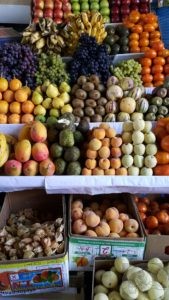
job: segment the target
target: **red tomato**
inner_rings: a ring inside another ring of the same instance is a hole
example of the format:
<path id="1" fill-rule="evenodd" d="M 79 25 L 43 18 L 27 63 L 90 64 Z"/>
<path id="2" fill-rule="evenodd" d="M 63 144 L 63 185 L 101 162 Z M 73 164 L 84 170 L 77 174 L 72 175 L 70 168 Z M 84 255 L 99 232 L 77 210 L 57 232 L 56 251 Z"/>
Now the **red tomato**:
<path id="1" fill-rule="evenodd" d="M 141 212 L 145 213 L 147 210 L 147 205 L 146 204 L 142 202 L 138 202 L 137 205 L 137 209 L 138 207 L 139 212 Z"/>
<path id="2" fill-rule="evenodd" d="M 150 204 L 150 199 L 146 197 L 144 197 L 140 199 L 140 202 L 142 202 L 147 205 L 149 206 Z"/>
<path id="3" fill-rule="evenodd" d="M 168 213 L 164 210 L 162 210 L 158 212 L 157 211 L 156 215 L 155 215 L 158 220 L 159 223 L 165 224 L 169 222 L 169 217 Z"/>
<path id="4" fill-rule="evenodd" d="M 166 136 L 162 139 L 160 144 L 162 149 L 165 151 L 169 152 L 169 135 Z"/>
<path id="5" fill-rule="evenodd" d="M 148 216 L 145 220 L 145 224 L 148 229 L 154 229 L 158 227 L 158 219 L 154 216 Z"/>

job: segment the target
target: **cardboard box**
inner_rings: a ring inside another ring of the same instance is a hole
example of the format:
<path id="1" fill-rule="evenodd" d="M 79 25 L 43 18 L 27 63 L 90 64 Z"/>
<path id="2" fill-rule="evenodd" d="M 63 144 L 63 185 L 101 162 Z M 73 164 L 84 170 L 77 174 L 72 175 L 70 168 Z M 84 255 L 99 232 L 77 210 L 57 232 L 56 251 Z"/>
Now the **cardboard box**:
<path id="1" fill-rule="evenodd" d="M 133 201 L 129 194 L 110 194 L 108 195 L 100 195 L 94 196 L 84 195 L 70 196 L 69 205 L 69 218 L 68 222 L 69 226 L 69 269 L 73 271 L 92 270 L 94 258 L 97 256 L 109 256 L 113 257 L 122 256 L 126 256 L 130 259 L 139 260 L 143 259 L 144 254 L 145 240 L 140 220 L 137 215 Z M 84 200 L 88 206 L 89 202 L 94 201 L 101 202 L 105 197 L 113 200 L 118 198 L 121 199 L 127 203 L 128 209 L 129 214 L 139 222 L 139 233 L 140 237 L 136 238 L 116 238 L 114 239 L 106 237 L 98 238 L 100 237 L 93 238 L 80 235 L 76 235 L 72 233 L 71 228 L 71 202 L 74 200 L 79 198 Z"/>
<path id="2" fill-rule="evenodd" d="M 61 291 L 68 287 L 69 281 L 68 263 L 67 246 L 66 217 L 65 200 L 63 196 L 53 195 L 48 195 L 42 190 L 33 190 L 29 191 L 17 192 L 7 194 L 0 214 L 0 228 L 2 228 L 6 225 L 6 221 L 11 213 L 15 213 L 24 208 L 30 208 L 39 209 L 47 213 L 48 212 L 52 211 L 56 217 L 62 217 L 63 215 L 65 228 L 64 232 L 65 248 L 63 253 L 49 257 L 35 258 L 29 260 L 27 259 L 23 259 L 12 261 L 0 261 L 0 294 L 4 296 L 24 294 L 48 292 L 49 291 Z M 39 282 L 35 282 L 33 277 L 37 276 L 44 279 Z"/>

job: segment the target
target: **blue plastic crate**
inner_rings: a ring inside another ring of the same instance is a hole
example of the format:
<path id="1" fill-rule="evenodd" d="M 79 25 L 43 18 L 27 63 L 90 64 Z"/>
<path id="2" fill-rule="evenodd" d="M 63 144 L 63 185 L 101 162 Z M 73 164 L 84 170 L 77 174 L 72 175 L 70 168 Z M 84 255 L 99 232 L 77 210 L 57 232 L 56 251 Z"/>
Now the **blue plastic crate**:
<path id="1" fill-rule="evenodd" d="M 162 7 L 157 9 L 156 8 L 156 13 L 158 17 L 159 27 L 161 32 L 162 38 L 163 41 L 166 49 L 169 49 L 169 7 Z"/>

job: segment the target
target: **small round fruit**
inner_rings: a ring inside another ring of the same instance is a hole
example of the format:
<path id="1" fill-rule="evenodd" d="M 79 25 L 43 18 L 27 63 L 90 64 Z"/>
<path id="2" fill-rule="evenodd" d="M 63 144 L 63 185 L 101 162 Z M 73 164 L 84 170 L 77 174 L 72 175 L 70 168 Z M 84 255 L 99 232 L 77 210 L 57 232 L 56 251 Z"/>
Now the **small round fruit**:
<path id="1" fill-rule="evenodd" d="M 155 155 L 157 152 L 157 146 L 154 144 L 147 144 L 145 150 L 147 155 Z"/>
<path id="2" fill-rule="evenodd" d="M 153 174 L 153 170 L 151 168 L 143 167 L 142 169 L 141 167 L 140 174 L 140 175 L 145 176 L 152 176 Z"/>
<path id="3" fill-rule="evenodd" d="M 9 83 L 9 86 L 10 90 L 15 91 L 21 88 L 22 87 L 22 83 L 19 79 L 15 78 L 13 79 L 11 79 Z"/>
<path id="4" fill-rule="evenodd" d="M 120 294 L 123 299 L 137 299 L 139 292 L 137 288 L 133 282 L 131 281 L 126 280 L 122 282 L 120 286 Z"/>
<path id="5" fill-rule="evenodd" d="M 128 168 L 128 175 L 133 176 L 138 176 L 139 174 L 139 168 L 135 166 L 132 166 Z"/>
<path id="6" fill-rule="evenodd" d="M 108 289 L 104 286 L 101 284 L 97 285 L 94 287 L 94 294 L 102 293 L 107 294 L 108 293 Z"/>
<path id="7" fill-rule="evenodd" d="M 133 122 L 133 126 L 134 130 L 138 131 L 142 131 L 144 129 L 145 125 L 145 121 L 143 120 L 136 120 Z"/>
<path id="8" fill-rule="evenodd" d="M 156 157 L 152 155 L 149 155 L 145 157 L 144 162 L 145 166 L 148 168 L 154 168 L 156 166 L 157 162 L 157 161 Z"/>
<path id="9" fill-rule="evenodd" d="M 149 133 L 151 131 L 152 127 L 152 123 L 149 121 L 145 121 L 145 126 L 143 130 L 144 133 Z"/>
<path id="10" fill-rule="evenodd" d="M 124 222 L 124 227 L 126 231 L 130 233 L 131 232 L 137 232 L 137 231 L 139 227 L 139 226 L 138 222 L 134 219 L 129 219 Z"/>
<path id="11" fill-rule="evenodd" d="M 112 288 L 110 289 L 117 287 L 118 283 L 118 278 L 115 272 L 111 271 L 105 271 L 102 276 L 102 280 L 101 280 L 103 285 L 107 288 Z"/>
<path id="12" fill-rule="evenodd" d="M 98 293 L 94 296 L 94 300 L 109 300 L 108 296 L 104 293 Z"/>
<path id="13" fill-rule="evenodd" d="M 114 262 L 115 269 L 118 271 L 116 272 L 123 273 L 128 269 L 130 264 L 128 258 L 124 257 L 117 257 Z"/>
<path id="14" fill-rule="evenodd" d="M 123 124 L 123 131 L 126 132 L 132 132 L 133 130 L 133 122 L 129 121 L 125 122 Z"/>
<path id="15" fill-rule="evenodd" d="M 133 165 L 133 157 L 130 155 L 123 155 L 122 160 L 121 159 L 122 166 L 125 166 L 123 167 L 128 168 Z"/>
<path id="16" fill-rule="evenodd" d="M 163 268 L 164 266 L 164 265 L 161 259 L 160 259 L 156 257 L 151 259 L 150 259 L 147 264 L 148 270 L 150 272 L 154 274 L 157 274 L 159 270 Z"/>
<path id="17" fill-rule="evenodd" d="M 134 159 L 134 165 L 139 168 L 142 168 L 143 166 L 144 161 L 144 157 L 140 155 L 134 155 L 133 161 Z"/>
<path id="18" fill-rule="evenodd" d="M 150 133 L 145 133 L 144 138 L 144 142 L 147 144 L 151 144 L 155 143 L 156 139 L 155 134 L 152 132 L 148 132 Z"/>
<path id="19" fill-rule="evenodd" d="M 148 216 L 145 220 L 145 225 L 147 229 L 154 229 L 158 227 L 158 219 L 154 216 Z"/>
<path id="20" fill-rule="evenodd" d="M 95 279 L 97 283 L 101 283 L 101 279 L 103 274 L 105 271 L 106 270 L 101 269 L 95 272 Z"/>
<path id="21" fill-rule="evenodd" d="M 133 149 L 133 145 L 130 143 L 126 143 L 128 144 L 124 143 L 121 148 L 121 149 L 123 153 L 123 154 L 130 155 L 132 153 Z"/>
<path id="22" fill-rule="evenodd" d="M 134 145 L 138 144 L 142 144 L 144 140 L 144 134 L 140 131 L 136 130 L 138 131 L 134 131 L 132 135 L 132 140 Z"/>

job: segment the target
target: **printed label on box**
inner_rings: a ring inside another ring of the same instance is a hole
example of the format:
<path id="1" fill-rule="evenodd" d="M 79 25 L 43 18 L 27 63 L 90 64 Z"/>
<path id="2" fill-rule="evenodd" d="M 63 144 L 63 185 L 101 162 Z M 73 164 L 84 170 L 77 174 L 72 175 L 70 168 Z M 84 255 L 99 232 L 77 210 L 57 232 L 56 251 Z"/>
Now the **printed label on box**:
<path id="1" fill-rule="evenodd" d="M 125 256 L 132 260 L 141 260 L 143 259 L 145 243 L 144 241 L 116 241 L 101 240 L 97 241 L 96 240 L 92 240 L 73 238 L 69 237 L 69 269 L 73 271 L 82 270 L 92 270 L 93 263 L 95 256 L 110 256 L 112 257 Z"/>
<path id="2" fill-rule="evenodd" d="M 36 292 L 40 292 L 48 290 L 63 290 L 67 287 L 69 283 L 68 266 L 68 255 L 62 258 L 42 261 L 9 264 L 1 265 L 0 272 L 0 294 L 5 296 L 8 295 L 26 294 Z"/>

